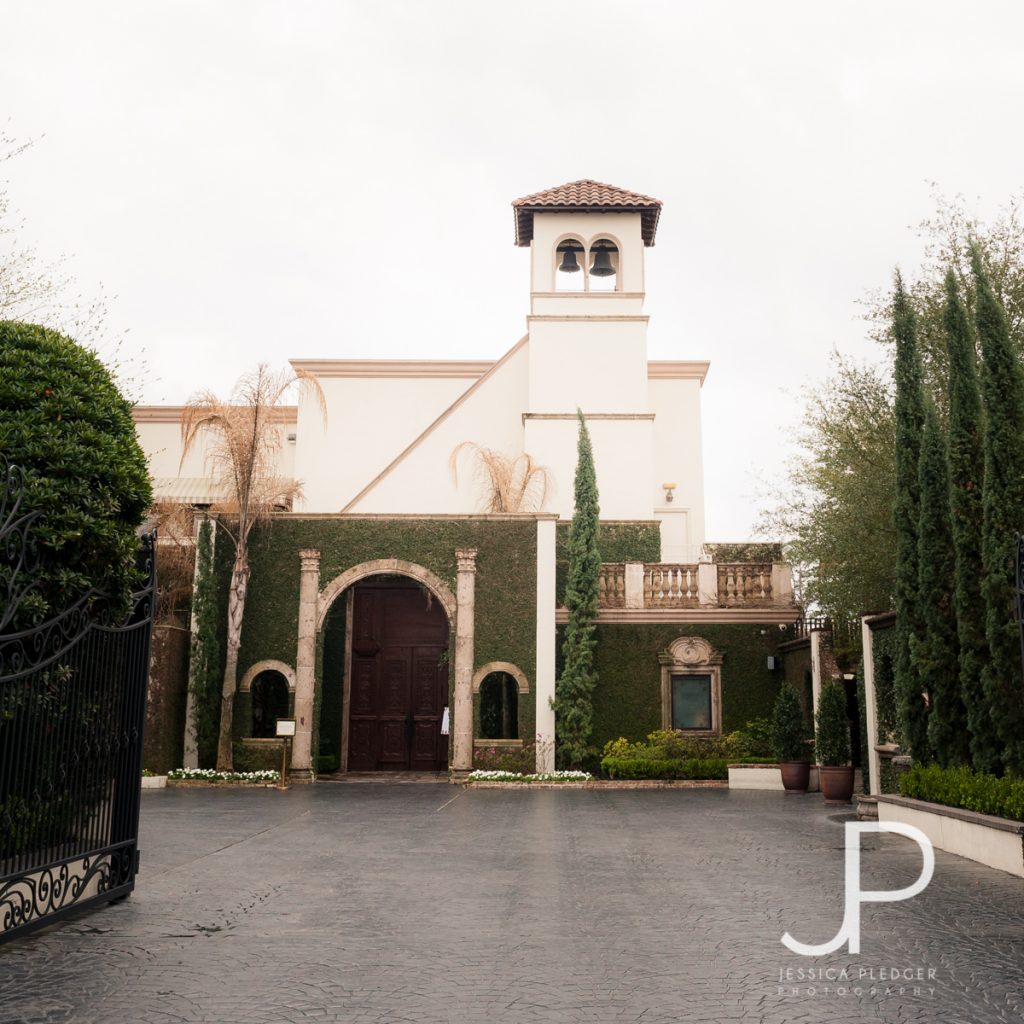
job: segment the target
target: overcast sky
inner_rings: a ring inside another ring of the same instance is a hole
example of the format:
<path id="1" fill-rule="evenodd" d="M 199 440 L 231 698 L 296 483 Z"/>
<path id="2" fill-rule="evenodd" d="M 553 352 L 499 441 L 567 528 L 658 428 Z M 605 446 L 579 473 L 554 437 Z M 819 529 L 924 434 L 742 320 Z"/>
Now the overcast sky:
<path id="1" fill-rule="evenodd" d="M 514 248 L 511 199 L 584 176 L 664 200 L 656 248 L 646 251 L 650 358 L 711 359 L 703 404 L 708 540 L 747 538 L 760 502 L 759 478 L 780 479 L 803 383 L 825 374 L 831 349 L 874 356 L 858 303 L 900 264 L 912 278 L 922 247 L 914 227 L 933 210 L 931 182 L 987 217 L 1024 183 L 1024 5 L 1017 3 L 514 2 L 139 2 L 0 0 L 4 43 L 0 71 L 0 116 L 13 136 L 39 142 L 0 170 L 30 240 L 44 255 L 71 253 L 70 268 L 87 294 L 102 283 L 110 296 L 111 326 L 149 359 L 141 401 L 180 403 L 199 385 L 226 393 L 239 373 L 262 360 L 282 366 L 288 358 L 497 358 L 524 334 L 528 302 L 528 250 Z"/>

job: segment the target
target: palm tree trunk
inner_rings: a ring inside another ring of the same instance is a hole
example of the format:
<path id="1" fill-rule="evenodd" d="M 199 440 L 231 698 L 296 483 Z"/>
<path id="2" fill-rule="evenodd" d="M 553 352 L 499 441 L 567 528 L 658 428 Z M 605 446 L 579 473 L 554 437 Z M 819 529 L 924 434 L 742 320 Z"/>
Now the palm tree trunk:
<path id="1" fill-rule="evenodd" d="M 250 572 L 247 557 L 247 548 L 244 542 L 239 542 L 233 567 L 228 602 L 227 646 L 223 680 L 217 763 L 217 771 L 233 771 L 233 711 L 235 694 L 237 686 L 237 669 L 247 589 Z"/>

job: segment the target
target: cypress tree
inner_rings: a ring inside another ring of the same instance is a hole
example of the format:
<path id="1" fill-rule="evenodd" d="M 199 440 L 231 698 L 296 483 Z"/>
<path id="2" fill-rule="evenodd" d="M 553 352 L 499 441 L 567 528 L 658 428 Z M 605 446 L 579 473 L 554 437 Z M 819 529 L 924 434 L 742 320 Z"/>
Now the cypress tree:
<path id="1" fill-rule="evenodd" d="M 919 586 L 918 595 L 923 631 L 913 644 L 912 653 L 915 667 L 923 689 L 932 698 L 927 727 L 929 745 L 935 759 L 944 766 L 970 763 L 970 750 L 965 707 L 960 693 L 957 628 L 954 610 L 955 556 L 950 519 L 949 484 L 946 445 L 933 401 L 926 401 L 919 470 L 920 508 L 918 547 Z"/>
<path id="2" fill-rule="evenodd" d="M 958 631 L 960 694 L 966 710 L 972 763 L 978 771 L 997 773 L 1001 768 L 1000 743 L 981 676 L 989 655 L 985 633 L 985 610 L 982 594 L 982 483 L 983 477 L 982 412 L 974 338 L 965 306 L 960 296 L 955 272 L 946 272 L 944 318 L 948 360 L 948 457 L 950 480 L 950 514 L 955 553 L 954 607 Z"/>
<path id="3" fill-rule="evenodd" d="M 972 264 L 976 285 L 975 319 L 982 355 L 982 392 L 985 414 L 982 552 L 984 565 L 982 588 L 986 611 L 986 635 L 990 654 L 983 673 L 983 682 L 1003 749 L 1004 768 L 1016 774 L 1024 774 L 1024 683 L 1022 679 L 1020 639 L 1016 611 L 1015 534 L 1024 528 L 1024 371 L 1011 344 L 1004 310 L 993 292 L 978 249 L 972 249 Z"/>
<path id="4" fill-rule="evenodd" d="M 598 491 L 590 437 L 582 412 L 578 412 L 579 423 L 577 464 L 575 476 L 574 511 L 568 542 L 568 576 L 565 599 L 568 612 L 568 621 L 563 647 L 564 667 L 557 684 L 554 704 L 559 762 L 567 768 L 580 768 L 590 752 L 588 746 L 593 720 L 592 695 L 597 679 L 594 669 L 595 619 L 598 609 L 598 588 L 601 559 L 598 548 L 599 520 Z"/>
<path id="5" fill-rule="evenodd" d="M 920 515 L 920 485 L 919 470 L 924 407 L 920 358 L 917 349 L 915 315 L 898 270 L 895 276 L 892 329 L 895 342 L 896 490 L 893 515 L 896 535 L 896 564 L 897 658 L 894 672 L 902 741 L 909 746 L 915 759 L 924 763 L 930 759 L 927 731 L 928 701 L 912 657 L 913 648 L 923 634 L 919 599 L 918 539 Z"/>

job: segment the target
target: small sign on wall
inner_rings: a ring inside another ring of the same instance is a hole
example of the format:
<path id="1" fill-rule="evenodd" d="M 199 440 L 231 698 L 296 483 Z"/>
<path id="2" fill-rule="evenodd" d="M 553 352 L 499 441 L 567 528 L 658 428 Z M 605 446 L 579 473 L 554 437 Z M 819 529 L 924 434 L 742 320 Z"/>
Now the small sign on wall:
<path id="1" fill-rule="evenodd" d="M 296 720 L 292 719 L 278 718 L 276 722 L 276 736 L 281 737 L 295 737 Z"/>

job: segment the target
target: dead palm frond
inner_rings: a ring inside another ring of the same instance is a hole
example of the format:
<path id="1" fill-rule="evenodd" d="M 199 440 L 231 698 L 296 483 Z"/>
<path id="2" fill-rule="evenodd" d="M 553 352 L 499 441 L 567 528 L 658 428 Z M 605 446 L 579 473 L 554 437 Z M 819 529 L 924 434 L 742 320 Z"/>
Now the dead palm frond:
<path id="1" fill-rule="evenodd" d="M 191 506 L 170 502 L 157 502 L 151 508 L 148 515 L 147 529 L 155 526 L 157 533 L 156 557 L 157 573 L 157 587 L 155 621 L 159 624 L 175 624 L 188 605 L 192 593 L 195 555 L 194 524 L 195 512 Z"/>
<path id="2" fill-rule="evenodd" d="M 536 462 L 530 454 L 524 452 L 512 457 L 498 451 L 480 446 L 473 442 L 465 441 L 456 446 L 449 459 L 449 466 L 454 484 L 458 485 L 458 462 L 464 452 L 471 452 L 473 457 L 474 475 L 481 487 L 482 496 L 481 505 L 488 513 L 512 512 L 536 512 L 541 509 L 548 494 L 551 478 L 549 470 Z"/>
<path id="3" fill-rule="evenodd" d="M 294 389 L 315 395 L 322 417 L 326 423 L 326 401 L 316 377 L 303 371 L 273 372 L 264 364 L 240 378 L 227 402 L 208 391 L 199 392 L 187 403 L 182 420 L 182 462 L 201 439 L 208 467 L 215 482 L 226 494 L 219 509 L 230 514 L 231 526 L 222 518 L 221 523 L 235 543 L 235 557 L 228 600 L 228 627 L 217 763 L 219 771 L 232 768 L 232 717 L 242 625 L 249 576 L 248 541 L 253 526 L 283 506 L 288 508 L 301 491 L 298 482 L 278 477 L 276 465 L 285 423 L 281 409 L 285 396 Z"/>

